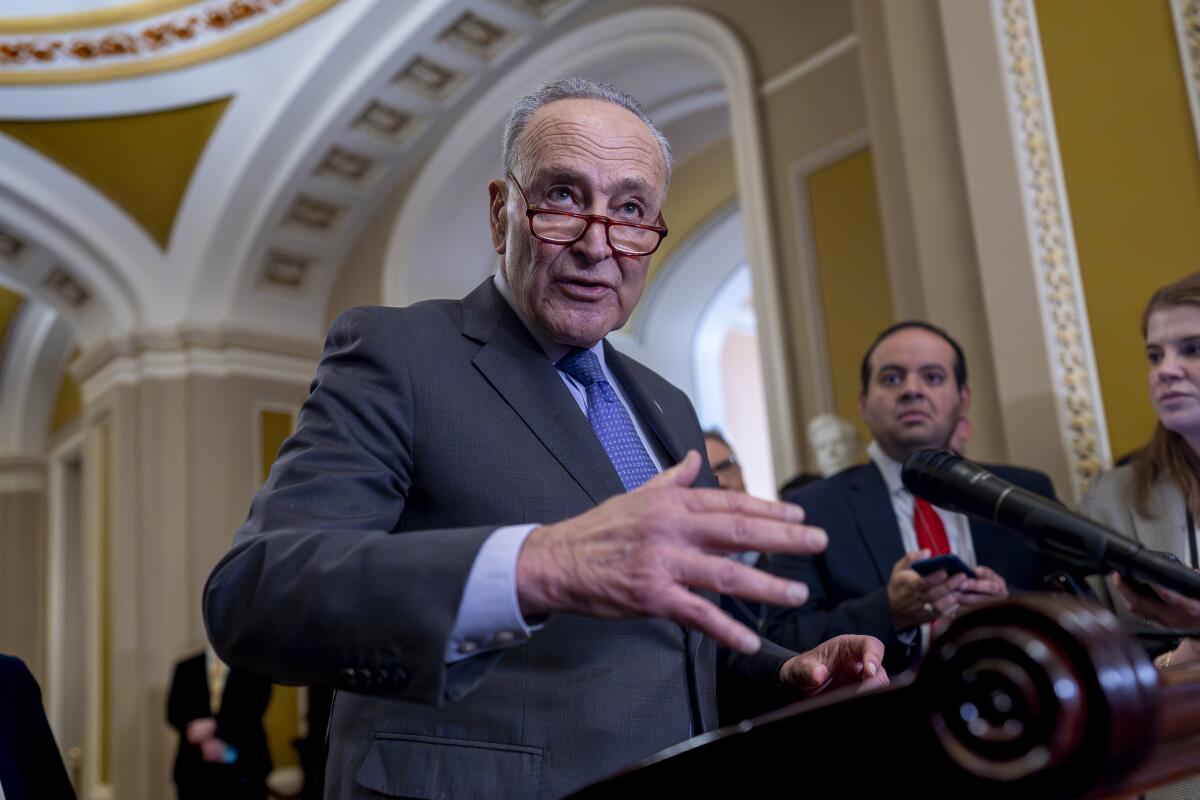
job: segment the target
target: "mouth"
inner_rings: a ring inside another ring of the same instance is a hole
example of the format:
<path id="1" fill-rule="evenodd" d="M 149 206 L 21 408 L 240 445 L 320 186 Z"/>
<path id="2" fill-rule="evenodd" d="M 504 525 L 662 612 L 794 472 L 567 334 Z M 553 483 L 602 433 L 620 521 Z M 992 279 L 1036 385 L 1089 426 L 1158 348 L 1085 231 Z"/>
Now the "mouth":
<path id="1" fill-rule="evenodd" d="M 589 302 L 598 300 L 606 296 L 608 292 L 613 291 L 611 286 L 603 282 L 584 279 L 565 278 L 556 281 L 560 291 L 570 299 Z"/>
<path id="2" fill-rule="evenodd" d="M 1163 394 L 1158 397 L 1158 402 L 1165 403 L 1177 400 L 1187 399 L 1190 395 L 1180 392 L 1171 391 Z"/>
<path id="3" fill-rule="evenodd" d="M 928 413 L 918 410 L 909 410 L 901 413 L 897 416 L 897 420 L 902 424 L 918 424 L 926 421 L 931 417 Z"/>

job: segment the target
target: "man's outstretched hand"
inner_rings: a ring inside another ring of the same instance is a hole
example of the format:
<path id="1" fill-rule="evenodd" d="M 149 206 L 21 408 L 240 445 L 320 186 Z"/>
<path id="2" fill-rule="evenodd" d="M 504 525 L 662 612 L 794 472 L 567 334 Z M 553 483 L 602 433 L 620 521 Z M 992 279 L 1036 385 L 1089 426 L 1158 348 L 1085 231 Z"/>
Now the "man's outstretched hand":
<path id="1" fill-rule="evenodd" d="M 785 580 L 726 557 L 747 550 L 804 555 L 822 552 L 828 542 L 824 531 L 803 525 L 804 512 L 795 504 L 767 501 L 727 490 L 690 488 L 699 473 L 702 458 L 693 450 L 686 457 L 633 492 L 618 495 L 576 517 L 536 529 L 527 537 L 518 557 L 516 574 L 519 605 L 525 616 L 565 613 L 604 618 L 647 616 L 667 618 L 693 628 L 737 651 L 752 653 L 760 647 L 758 635 L 688 588 L 697 588 L 780 606 L 797 606 L 807 601 L 808 589 L 803 583 Z"/>

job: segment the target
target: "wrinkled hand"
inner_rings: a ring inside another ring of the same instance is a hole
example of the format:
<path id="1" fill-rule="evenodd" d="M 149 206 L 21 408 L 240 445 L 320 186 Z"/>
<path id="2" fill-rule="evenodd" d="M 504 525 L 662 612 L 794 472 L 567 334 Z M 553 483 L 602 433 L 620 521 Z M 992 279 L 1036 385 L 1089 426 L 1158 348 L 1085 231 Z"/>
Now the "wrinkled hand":
<path id="1" fill-rule="evenodd" d="M 683 460 L 633 492 L 618 495 L 577 517 L 536 529 L 527 537 L 518 557 L 516 573 L 519 607 L 526 616 L 567 613 L 606 618 L 649 616 L 671 619 L 693 628 L 734 650 L 750 653 L 760 648 L 759 636 L 689 589 L 693 587 L 781 606 L 798 606 L 809 598 L 805 584 L 786 580 L 728 558 L 727 554 L 751 550 L 805 555 L 821 552 L 828 543 L 824 531 L 802 525 L 803 511 L 797 505 L 754 498 L 739 492 L 689 488 L 700 471 L 701 458 L 691 450 Z"/>
<path id="2" fill-rule="evenodd" d="M 225 763 L 225 758 L 227 745 L 224 741 L 215 737 L 211 737 L 203 741 L 200 745 L 201 753 L 203 760 L 216 763 Z"/>
<path id="3" fill-rule="evenodd" d="M 962 587 L 967 578 L 963 573 L 948 577 L 944 570 L 923 577 L 910 568 L 913 563 L 929 557 L 931 551 L 924 549 L 907 553 L 894 565 L 886 590 L 888 603 L 892 613 L 893 623 L 896 630 L 904 630 L 938 618 L 951 619 L 958 610 L 962 596 Z"/>
<path id="4" fill-rule="evenodd" d="M 990 568 L 982 565 L 973 567 L 977 577 L 973 579 L 968 578 L 960 585 L 960 605 L 965 609 L 981 605 L 995 600 L 1008 598 L 1009 594 L 1006 582 L 1000 575 Z"/>
<path id="5" fill-rule="evenodd" d="M 882 665 L 884 646 L 877 638 L 860 635 L 842 635 L 829 640 L 809 651 L 785 661 L 780 673 L 780 680 L 784 685 L 799 689 L 810 696 L 826 690 L 848 685 L 857 685 L 864 691 L 889 685 L 889 679 Z"/>
<path id="6" fill-rule="evenodd" d="M 1113 572 L 1112 577 L 1114 585 L 1125 600 L 1133 614 L 1152 620 L 1169 628 L 1191 628 L 1200 627 L 1200 601 L 1188 598 L 1179 593 L 1155 583 L 1148 584 L 1158 596 L 1158 600 L 1147 598 L 1133 591 L 1117 574 Z"/>
<path id="7" fill-rule="evenodd" d="M 216 719 L 211 717 L 193 719 L 187 724 L 186 731 L 186 738 L 189 743 L 194 744 L 200 744 L 204 741 L 213 738 L 216 732 Z"/>

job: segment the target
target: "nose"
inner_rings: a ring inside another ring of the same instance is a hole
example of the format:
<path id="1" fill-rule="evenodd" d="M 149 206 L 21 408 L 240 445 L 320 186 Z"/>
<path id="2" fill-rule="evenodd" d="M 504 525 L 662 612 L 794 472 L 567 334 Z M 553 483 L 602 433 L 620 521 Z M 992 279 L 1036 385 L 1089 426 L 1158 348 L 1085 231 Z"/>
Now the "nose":
<path id="1" fill-rule="evenodd" d="M 1182 362 L 1172 350 L 1167 350 L 1162 354 L 1162 358 L 1157 365 L 1152 366 L 1151 374 L 1153 379 L 1165 382 L 1170 382 L 1182 378 Z"/>
<path id="2" fill-rule="evenodd" d="M 597 263 L 610 257 L 612 253 L 608 241 L 605 223 L 599 220 L 589 221 L 582 237 L 573 244 L 573 249 L 584 257 L 588 263 Z"/>
<path id="3" fill-rule="evenodd" d="M 910 372 L 905 377 L 902 389 L 902 398 L 913 398 L 920 397 L 924 394 L 922 381 L 920 375 L 915 372 Z"/>

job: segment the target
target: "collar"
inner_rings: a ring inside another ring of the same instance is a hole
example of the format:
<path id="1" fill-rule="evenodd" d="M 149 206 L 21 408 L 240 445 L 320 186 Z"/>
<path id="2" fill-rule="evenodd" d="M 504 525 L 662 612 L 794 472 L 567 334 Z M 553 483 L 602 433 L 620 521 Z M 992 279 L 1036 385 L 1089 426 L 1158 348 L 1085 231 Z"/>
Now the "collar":
<path id="1" fill-rule="evenodd" d="M 510 308 L 550 360 L 555 365 L 574 348 L 556 341 L 547 335 L 544 330 L 525 315 L 515 301 L 511 286 L 509 284 L 500 266 L 493 277 L 493 282 L 497 290 Z M 602 339 L 589 348 L 599 359 L 602 368 L 607 374 L 607 368 Z"/>
<path id="2" fill-rule="evenodd" d="M 903 484 L 901 477 L 902 465 L 887 454 L 876 441 L 872 440 L 867 449 L 867 454 L 879 470 L 887 487 L 889 496 L 894 496 L 898 493 L 908 491 Z"/>

